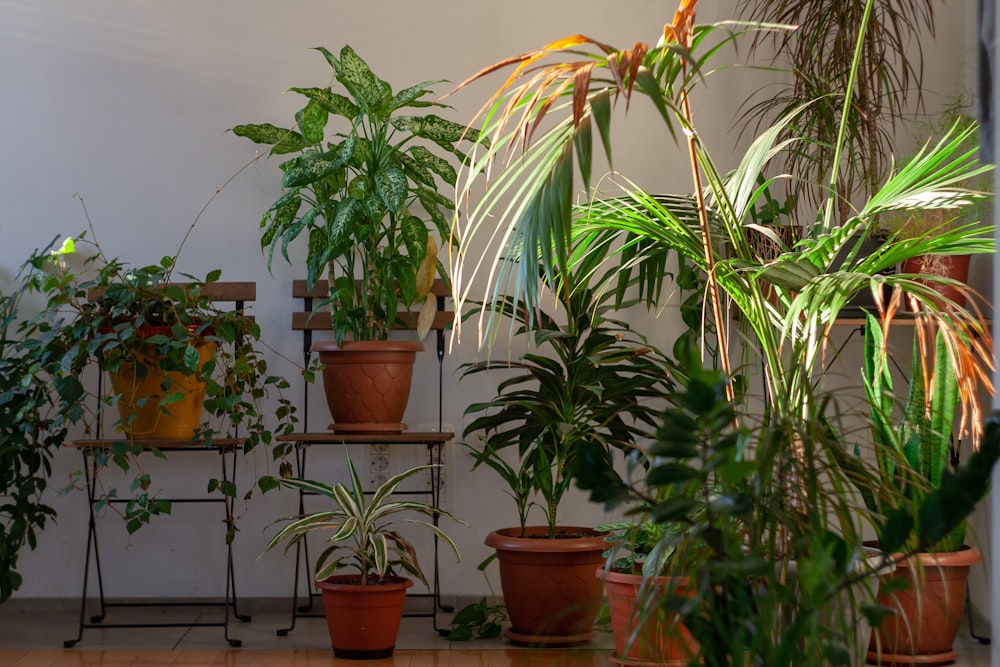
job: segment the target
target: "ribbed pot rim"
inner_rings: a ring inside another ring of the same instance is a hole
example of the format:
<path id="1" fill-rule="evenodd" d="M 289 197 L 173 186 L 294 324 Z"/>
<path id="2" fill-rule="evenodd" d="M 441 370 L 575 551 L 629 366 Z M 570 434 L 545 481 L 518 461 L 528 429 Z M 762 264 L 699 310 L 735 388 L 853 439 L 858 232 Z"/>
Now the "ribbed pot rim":
<path id="1" fill-rule="evenodd" d="M 424 347 L 420 341 L 396 340 L 373 340 L 371 341 L 343 341 L 339 346 L 333 341 L 319 341 L 312 344 L 310 350 L 318 353 L 329 352 L 372 351 L 388 351 L 411 352 L 423 351 Z"/>
<path id="2" fill-rule="evenodd" d="M 392 591 L 402 589 L 407 589 L 413 586 L 413 581 L 405 577 L 396 576 L 392 577 L 388 577 L 381 583 L 362 586 L 354 581 L 358 579 L 358 575 L 335 575 L 323 580 L 319 580 L 315 581 L 316 587 L 322 590 L 330 590 L 332 591 L 350 589 L 348 590 L 369 589 L 383 591 Z"/>
<path id="3" fill-rule="evenodd" d="M 966 567 L 982 562 L 982 554 L 975 546 L 964 545 L 959 551 L 951 552 L 920 552 L 908 558 L 903 559 L 900 554 L 895 554 L 893 559 L 898 567 L 911 567 L 913 563 L 919 562 L 922 567 Z M 878 542 L 865 542 L 866 546 L 878 546 Z"/>
<path id="4" fill-rule="evenodd" d="M 607 569 L 604 565 L 596 569 L 596 575 L 599 579 L 610 582 L 620 584 L 629 584 L 644 582 L 644 575 L 640 574 L 626 573 Z M 690 581 L 690 577 L 679 577 L 668 575 L 659 575 L 651 580 L 658 586 L 672 585 L 679 588 L 687 586 Z"/>
<path id="5" fill-rule="evenodd" d="M 593 533 L 589 536 L 568 538 L 520 537 L 521 529 L 516 527 L 495 530 L 486 537 L 484 543 L 494 549 L 511 551 L 536 552 L 604 551 L 608 546 L 605 540 L 606 532 L 597 531 L 591 527 L 569 526 L 557 526 L 557 531 L 570 532 Z M 548 526 L 527 526 L 524 531 L 530 535 L 548 534 Z"/>

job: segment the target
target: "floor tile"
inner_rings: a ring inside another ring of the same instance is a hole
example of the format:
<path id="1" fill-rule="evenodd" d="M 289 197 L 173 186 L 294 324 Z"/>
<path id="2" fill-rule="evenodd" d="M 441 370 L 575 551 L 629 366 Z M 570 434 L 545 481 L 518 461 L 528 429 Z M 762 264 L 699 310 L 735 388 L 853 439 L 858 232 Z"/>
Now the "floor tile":
<path id="1" fill-rule="evenodd" d="M 251 622 L 232 621 L 229 635 L 243 642 L 242 648 L 230 648 L 224 640 L 222 627 L 85 629 L 82 640 L 73 649 L 62 649 L 63 640 L 76 636 L 78 619 L 77 613 L 5 613 L 0 609 L 0 667 L 468 667 L 609 667 L 611 663 L 611 635 L 603 631 L 586 647 L 567 649 L 532 649 L 517 647 L 502 639 L 451 642 L 435 631 L 430 618 L 404 618 L 395 654 L 391 659 L 365 662 L 334 659 L 324 618 L 297 618 L 295 627 L 287 636 L 279 637 L 276 630 L 289 626 L 289 614 L 276 612 L 254 613 Z M 987 667 L 990 663 L 990 647 L 974 640 L 964 626 L 955 645 L 960 655 L 954 667 Z M 164 618 L 144 609 L 136 618 Z"/>

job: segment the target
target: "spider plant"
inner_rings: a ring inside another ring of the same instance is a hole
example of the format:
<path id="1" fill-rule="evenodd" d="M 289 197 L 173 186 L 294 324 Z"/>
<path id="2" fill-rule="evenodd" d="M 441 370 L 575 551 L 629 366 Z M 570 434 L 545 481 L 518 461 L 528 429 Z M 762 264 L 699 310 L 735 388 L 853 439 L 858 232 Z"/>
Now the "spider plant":
<path id="1" fill-rule="evenodd" d="M 430 531 L 450 547 L 459 559 L 459 552 L 453 540 L 433 521 L 412 518 L 413 513 L 434 517 L 447 517 L 463 525 L 468 525 L 445 510 L 418 501 L 392 500 L 391 497 L 405 480 L 433 466 L 429 465 L 416 466 L 392 477 L 379 486 L 373 493 L 367 495 L 349 455 L 347 458 L 350 486 L 341 483 L 331 486 L 318 481 L 289 478 L 276 479 L 281 486 L 327 498 L 332 504 L 332 508 L 289 519 L 267 544 L 265 552 L 284 542 L 288 550 L 316 531 L 333 532 L 328 539 L 329 545 L 317 558 L 315 577 L 317 581 L 324 581 L 342 568 L 355 568 L 358 572 L 358 584 L 364 586 L 376 585 L 387 577 L 395 577 L 405 573 L 415 577 L 427 586 L 427 580 L 420 566 L 414 546 L 397 530 L 397 526 L 408 524 Z"/>

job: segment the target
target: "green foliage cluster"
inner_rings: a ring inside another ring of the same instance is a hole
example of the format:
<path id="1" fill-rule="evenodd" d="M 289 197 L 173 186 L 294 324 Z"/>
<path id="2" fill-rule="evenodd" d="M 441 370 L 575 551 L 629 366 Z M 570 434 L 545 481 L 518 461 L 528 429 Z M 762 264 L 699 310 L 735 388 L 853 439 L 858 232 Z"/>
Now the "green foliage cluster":
<path id="1" fill-rule="evenodd" d="M 116 412 L 118 395 L 97 389 L 102 384 L 91 374 L 96 367 L 109 372 L 133 363 L 140 377 L 149 371 L 142 361 L 155 349 L 159 372 L 199 379 L 206 387 L 204 408 L 207 418 L 196 430 L 192 446 L 205 445 L 220 437 L 242 437 L 244 453 L 266 445 L 276 461 L 287 454 L 287 447 L 274 441 L 274 433 L 290 432 L 296 419 L 294 407 L 283 395 L 288 381 L 269 372 L 258 325 L 244 313 L 218 308 L 205 292 L 221 277 L 215 270 L 202 281 L 186 274 L 183 285 L 172 282 L 176 256 L 164 256 L 158 264 L 134 267 L 116 258 L 107 258 L 95 241 L 82 234 L 33 253 L 21 269 L 17 292 L 3 297 L 3 336 L 0 352 L 6 386 L 0 393 L 3 440 L 0 480 L 11 501 L 2 508 L 4 580 L 0 592 L 6 598 L 21 581 L 14 568 L 18 551 L 26 543 L 33 548 L 36 534 L 55 513 L 40 500 L 47 487 L 52 453 L 69 437 L 120 439 L 94 455 L 98 471 L 112 465 L 130 476 L 127 492 L 113 484 L 98 483 L 95 510 L 124 508 L 120 511 L 130 534 L 171 509 L 170 502 L 161 498 L 143 462 L 145 456 L 166 457 L 156 444 L 126 437 L 127 426 Z M 183 392 L 166 374 L 158 407 L 167 414 Z M 240 493 L 232 480 L 211 478 L 206 488 L 234 501 Z M 198 345 L 206 342 L 214 346 L 215 353 L 207 363 L 199 363 Z M 232 511 L 227 515 L 226 540 L 231 543 L 238 526 Z M 28 296 L 45 301 L 35 313 L 20 307 Z M 83 471 L 76 471 L 67 490 L 83 485 Z M 277 408 L 265 411 L 264 403 L 272 398 Z"/>
<path id="2" fill-rule="evenodd" d="M 306 105 L 296 113 L 294 130 L 263 123 L 234 126 L 233 133 L 270 147 L 269 155 L 294 155 L 281 164 L 283 193 L 261 217 L 262 243 L 270 267 L 276 250 L 289 262 L 290 245 L 303 236 L 306 275 L 310 287 L 325 276 L 330 282 L 329 298 L 317 307 L 331 306 L 337 344 L 347 336 L 357 340 L 386 339 L 394 326 L 399 305 L 409 306 L 420 300 L 435 304 L 428 292 L 436 271 L 447 280 L 443 267 L 437 261 L 438 244 L 430 233 L 435 230 L 442 240 L 451 238 L 452 199 L 440 192 L 442 183 L 454 187 L 457 173 L 450 159 L 467 160 L 458 147 L 462 140 L 478 141 L 478 133 L 434 114 L 413 115 L 412 110 L 446 106 L 426 99 L 435 81 L 425 81 L 395 93 L 349 45 L 337 55 L 324 48 L 318 48 L 333 70 L 333 77 L 340 89 L 331 86 L 289 89 L 306 98 Z"/>
<path id="3" fill-rule="evenodd" d="M 807 416 L 800 422 L 770 420 L 767 424 L 751 424 L 727 396 L 728 379 L 719 372 L 690 365 L 686 368 L 687 385 L 671 393 L 655 442 L 649 449 L 652 465 L 635 480 L 613 480 L 598 450 L 588 447 L 578 458 L 573 474 L 592 499 L 610 508 L 625 504 L 636 506 L 637 526 L 645 522 L 659 528 L 671 550 L 668 569 L 672 577 L 690 577 L 690 587 L 667 594 L 659 603 L 678 616 L 699 644 L 699 665 L 852 665 L 856 608 L 876 626 L 889 611 L 877 604 L 865 583 L 884 563 L 865 564 L 856 527 L 859 517 L 845 490 L 851 478 L 837 462 L 838 436 L 821 414 Z M 942 484 L 915 505 L 892 508 L 887 515 L 869 513 L 864 516 L 879 526 L 884 553 L 910 554 L 949 533 L 988 492 L 990 471 L 1000 456 L 1000 415 L 989 421 L 982 449 L 962 469 L 942 472 Z"/>
<path id="4" fill-rule="evenodd" d="M 552 313 L 539 309 L 528 310 L 510 297 L 503 297 L 503 311 L 510 317 L 513 337 L 527 337 L 536 347 L 516 360 L 484 360 L 462 366 L 462 378 L 484 372 L 512 371 L 499 385 L 496 398 L 468 406 L 465 414 L 475 416 L 465 429 L 465 438 L 481 431 L 482 445 L 467 444 L 478 465 L 486 464 L 501 475 L 516 503 L 522 531 L 526 523 L 533 493 L 539 495 L 550 536 L 555 536 L 559 505 L 572 481 L 570 471 L 581 443 L 592 443 L 603 451 L 607 466 L 613 466 L 614 452 L 631 452 L 644 434 L 652 433 L 655 411 L 653 404 L 672 386 L 672 364 L 624 321 L 612 317 L 612 293 L 601 287 L 615 276 L 611 272 L 602 279 L 571 279 L 552 285 L 552 294 L 560 309 Z M 516 464 L 510 464 L 504 457 L 507 452 L 516 452 Z M 584 267 L 579 275 L 589 275 Z"/>
<path id="5" fill-rule="evenodd" d="M 426 465 L 413 467 L 388 479 L 370 494 L 366 492 L 351 460 L 347 454 L 350 486 L 340 483 L 332 487 L 317 481 L 292 478 L 280 478 L 272 481 L 284 487 L 321 496 L 331 502 L 331 508 L 283 520 L 284 524 L 269 541 L 266 550 L 271 550 L 284 542 L 287 551 L 315 532 L 330 532 L 329 546 L 316 558 L 316 581 L 325 580 L 342 568 L 357 569 L 360 585 L 376 585 L 387 577 L 411 575 L 427 585 L 427 580 L 419 564 L 415 547 L 398 531 L 397 526 L 405 524 L 428 530 L 450 547 L 459 559 L 459 552 L 453 540 L 437 524 L 437 517 L 446 517 L 463 525 L 467 524 L 443 509 L 416 501 L 396 500 L 390 498 L 405 480 L 434 466 Z M 413 513 L 422 514 L 435 519 L 431 521 L 406 517 Z"/>

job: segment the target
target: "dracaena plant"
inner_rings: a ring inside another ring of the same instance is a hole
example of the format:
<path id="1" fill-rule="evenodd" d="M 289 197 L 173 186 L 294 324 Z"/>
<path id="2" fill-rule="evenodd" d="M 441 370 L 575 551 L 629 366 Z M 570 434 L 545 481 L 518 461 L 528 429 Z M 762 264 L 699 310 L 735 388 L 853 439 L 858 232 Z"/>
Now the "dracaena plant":
<path id="1" fill-rule="evenodd" d="M 420 303 L 432 314 L 437 301 L 428 293 L 436 273 L 446 278 L 443 266 L 437 260 L 438 240 L 450 237 L 452 198 L 439 192 L 443 184 L 453 188 L 456 178 L 455 162 L 467 159 L 458 147 L 463 140 L 477 141 L 478 133 L 432 113 L 414 114 L 414 110 L 446 106 L 426 99 L 435 81 L 426 81 L 393 93 L 390 85 L 375 74 L 350 46 L 344 46 L 338 55 L 318 47 L 333 70 L 334 86 L 289 89 L 305 99 L 305 106 L 296 113 L 294 128 L 281 128 L 268 123 L 236 125 L 232 132 L 269 147 L 269 155 L 292 155 L 280 165 L 282 194 L 261 218 L 261 245 L 270 267 L 276 252 L 290 262 L 290 252 L 304 255 L 306 277 L 311 287 L 318 279 L 330 279 L 329 298 L 316 307 L 331 306 L 335 339 L 378 340 L 387 338 L 394 326 L 398 307 Z"/>
<path id="2" fill-rule="evenodd" d="M 616 452 L 630 453 L 644 434 L 651 432 L 655 411 L 652 404 L 673 384 L 674 365 L 624 322 L 613 317 L 612 292 L 602 289 L 616 274 L 584 279 L 600 260 L 591 255 L 577 273 L 550 288 L 559 309 L 529 311 L 507 296 L 500 305 L 510 320 L 512 338 L 525 337 L 533 347 L 517 360 L 483 360 L 462 366 L 463 377 L 486 372 L 511 371 L 492 400 L 469 405 L 465 414 L 474 417 L 465 430 L 465 436 L 481 432 L 482 442 L 473 455 L 477 463 L 491 467 L 509 484 L 509 493 L 516 501 L 522 532 L 531 506 L 541 506 L 551 538 L 556 534 L 559 506 L 572 481 L 571 471 L 582 443 L 596 443 L 609 467 Z M 518 463 L 510 465 L 502 456 L 511 453 Z M 542 502 L 530 503 L 531 494 L 537 494 Z"/>
<path id="3" fill-rule="evenodd" d="M 416 549 L 397 528 L 404 524 L 429 531 L 448 545 L 459 559 L 459 552 L 453 540 L 437 524 L 438 517 L 445 517 L 464 525 L 468 525 L 445 510 L 418 501 L 396 500 L 391 497 L 404 481 L 434 466 L 430 465 L 416 466 L 390 478 L 371 493 L 366 492 L 349 456 L 347 456 L 349 485 L 341 483 L 331 486 L 318 481 L 290 478 L 277 479 L 276 483 L 288 488 L 321 496 L 330 501 L 330 508 L 287 519 L 267 544 L 266 551 L 284 543 L 288 550 L 315 532 L 329 532 L 328 545 L 317 559 L 315 577 L 317 581 L 325 580 L 343 568 L 357 572 L 359 585 L 376 585 L 387 577 L 412 575 L 426 585 L 427 581 L 419 564 Z M 412 518 L 416 513 L 431 517 L 431 521 Z"/>

